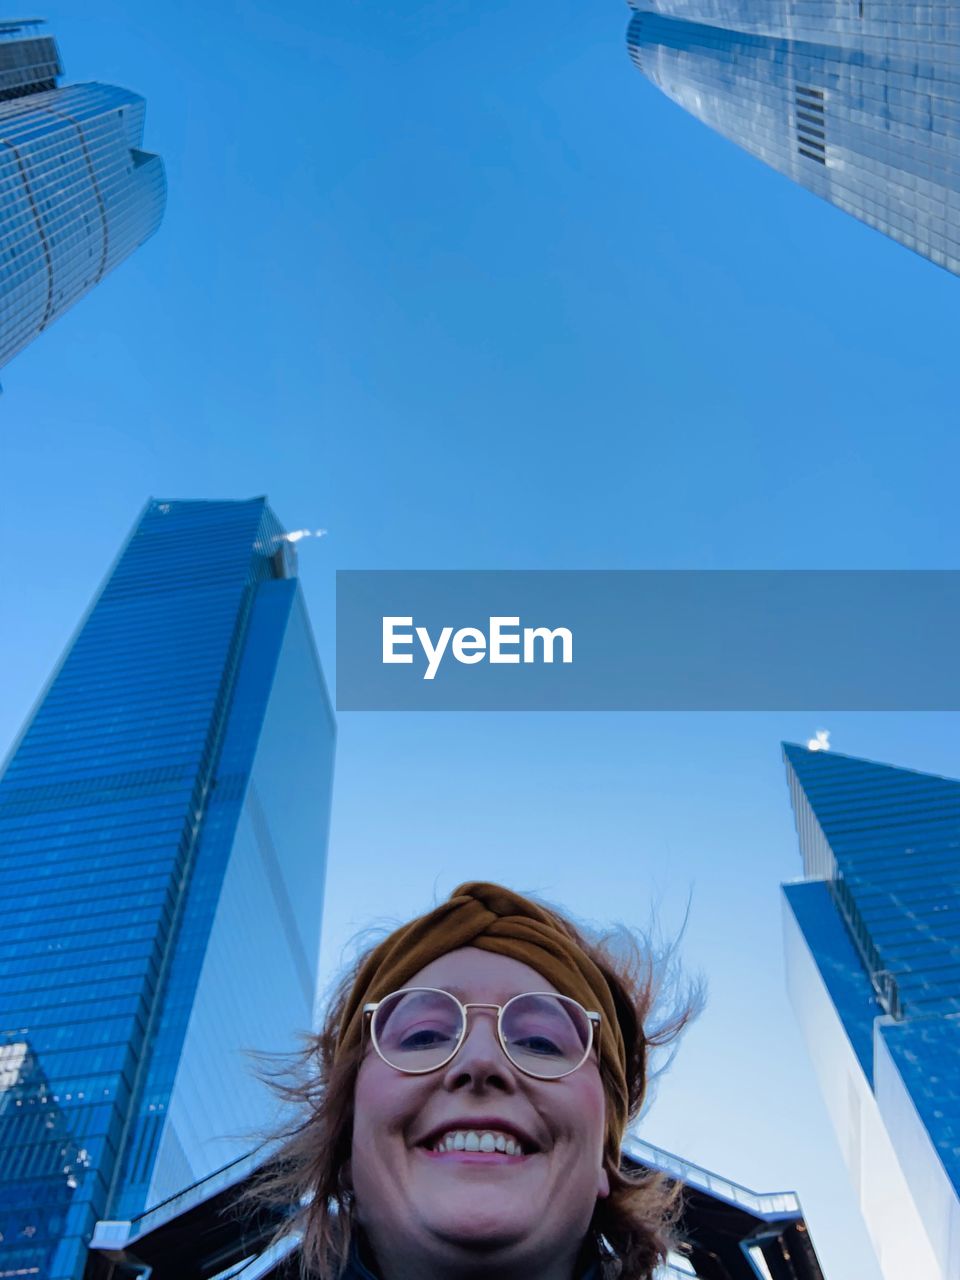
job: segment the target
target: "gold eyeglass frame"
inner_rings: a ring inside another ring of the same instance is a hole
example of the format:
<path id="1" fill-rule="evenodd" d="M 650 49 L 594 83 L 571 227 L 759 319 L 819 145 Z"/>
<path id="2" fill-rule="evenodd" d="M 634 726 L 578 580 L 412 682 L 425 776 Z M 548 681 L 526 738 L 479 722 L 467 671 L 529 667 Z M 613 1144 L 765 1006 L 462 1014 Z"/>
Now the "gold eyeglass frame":
<path id="1" fill-rule="evenodd" d="M 426 987 L 408 987 L 392 992 L 378 1001 L 365 1003 L 362 1014 L 369 1022 L 370 1038 L 375 1050 L 382 1061 L 392 1069 L 404 1074 L 425 1075 L 442 1069 L 451 1062 L 462 1047 L 467 1035 L 468 1023 L 467 1014 L 470 1009 L 497 1010 L 497 1035 L 502 1050 L 512 1067 L 531 1078 L 549 1081 L 562 1079 L 583 1067 L 595 1045 L 599 1053 L 599 1042 L 594 1030 L 601 1024 L 601 1013 L 583 1008 L 579 1001 L 555 992 L 536 991 L 519 993 L 502 1005 L 482 1002 L 463 1002 L 450 992 L 440 988 Z M 557 1075 L 541 1075 L 518 1064 L 509 1052 L 503 1032 L 503 1014 L 517 1000 L 529 996 L 543 996 L 572 1005 L 586 1016 L 589 1034 L 582 1058 L 574 1067 Z M 379 1007 L 389 1000 L 415 992 L 430 992 L 444 995 L 454 1002 L 461 1011 L 461 1030 L 455 1045 L 447 1057 L 435 1065 L 427 1068 L 401 1068 L 386 1057 L 379 1045 L 373 1017 Z"/>

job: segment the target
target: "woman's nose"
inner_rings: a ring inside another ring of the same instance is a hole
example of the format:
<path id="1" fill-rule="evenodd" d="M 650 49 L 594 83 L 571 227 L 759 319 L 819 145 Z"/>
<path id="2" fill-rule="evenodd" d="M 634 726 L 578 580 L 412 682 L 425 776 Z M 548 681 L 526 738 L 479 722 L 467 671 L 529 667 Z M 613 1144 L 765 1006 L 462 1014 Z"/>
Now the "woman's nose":
<path id="1" fill-rule="evenodd" d="M 475 1011 L 470 1020 L 465 1038 L 458 1051 L 447 1068 L 444 1077 L 444 1086 L 453 1089 L 467 1088 L 477 1091 L 490 1088 L 504 1092 L 513 1092 L 516 1087 L 516 1075 L 513 1067 L 503 1050 L 497 1034 L 495 1018 L 478 1016 Z"/>

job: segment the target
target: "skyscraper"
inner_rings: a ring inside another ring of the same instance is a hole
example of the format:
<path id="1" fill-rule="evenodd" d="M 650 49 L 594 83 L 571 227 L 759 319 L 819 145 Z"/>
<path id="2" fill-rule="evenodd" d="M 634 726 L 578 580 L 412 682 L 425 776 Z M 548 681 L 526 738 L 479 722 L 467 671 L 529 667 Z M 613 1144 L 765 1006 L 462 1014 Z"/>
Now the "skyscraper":
<path id="1" fill-rule="evenodd" d="M 157 230 L 165 205 L 165 178 L 161 159 L 141 149 L 145 108 L 143 99 L 125 89 L 94 83 L 57 87 L 62 68 L 55 40 L 37 22 L 0 22 L 0 344 L 0 367 Z"/>
<path id="2" fill-rule="evenodd" d="M 635 11 L 628 29 L 628 48 L 633 61 L 656 86 L 690 113 L 798 183 L 954 273 L 960 273 L 960 11 L 953 3 L 918 5 L 879 3 L 869 0 L 629 0 Z"/>
<path id="3" fill-rule="evenodd" d="M 0 790 L 0 1275 L 77 1280 L 96 1220 L 134 1215 L 251 1148 L 254 1131 L 273 1118 L 273 1104 L 244 1050 L 285 1051 L 312 1022 L 335 729 L 296 574 L 294 550 L 264 498 L 247 501 L 149 501 L 8 759 Z"/>
<path id="4" fill-rule="evenodd" d="M 954 1280 L 960 1273 L 960 782 L 827 752 L 787 745 L 783 749 L 807 881 L 784 887 L 788 986 L 885 1278 L 892 1279 Z"/>

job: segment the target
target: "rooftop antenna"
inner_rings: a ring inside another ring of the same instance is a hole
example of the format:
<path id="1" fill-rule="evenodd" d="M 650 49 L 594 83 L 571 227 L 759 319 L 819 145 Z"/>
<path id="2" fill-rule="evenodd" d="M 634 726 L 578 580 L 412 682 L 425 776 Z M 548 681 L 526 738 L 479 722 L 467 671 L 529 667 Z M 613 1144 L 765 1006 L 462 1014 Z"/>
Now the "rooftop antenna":
<path id="1" fill-rule="evenodd" d="M 288 532 L 284 534 L 278 535 L 278 540 L 287 542 L 291 544 L 295 544 L 305 538 L 314 537 L 323 537 L 327 535 L 328 531 L 324 529 L 311 530 L 307 529 L 301 529 Z"/>

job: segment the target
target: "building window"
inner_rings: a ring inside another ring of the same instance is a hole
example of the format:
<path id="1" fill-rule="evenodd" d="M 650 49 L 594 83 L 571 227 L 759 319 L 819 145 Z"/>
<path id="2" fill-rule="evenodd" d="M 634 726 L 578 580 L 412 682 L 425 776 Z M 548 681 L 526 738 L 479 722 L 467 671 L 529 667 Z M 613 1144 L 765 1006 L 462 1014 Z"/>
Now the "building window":
<path id="1" fill-rule="evenodd" d="M 810 87 L 797 85 L 795 93 L 795 122 L 798 150 L 801 155 L 826 166 L 826 133 L 825 96 L 823 91 Z"/>

